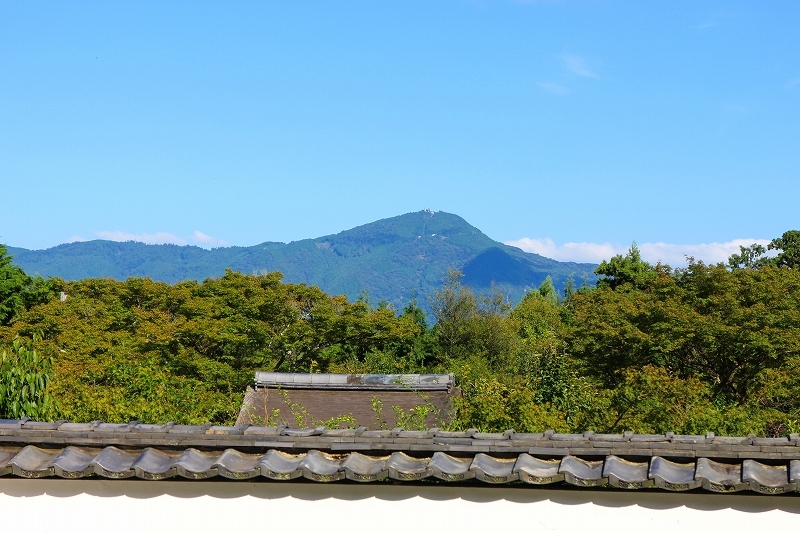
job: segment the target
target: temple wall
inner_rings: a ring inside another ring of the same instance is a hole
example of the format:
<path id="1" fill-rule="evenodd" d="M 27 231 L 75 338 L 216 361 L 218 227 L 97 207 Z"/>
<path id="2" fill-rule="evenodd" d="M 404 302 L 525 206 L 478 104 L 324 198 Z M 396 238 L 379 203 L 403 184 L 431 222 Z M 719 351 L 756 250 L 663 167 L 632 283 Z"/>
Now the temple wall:
<path id="1" fill-rule="evenodd" d="M 420 531 L 463 532 L 501 531 L 516 532 L 565 531 L 618 532 L 636 529 L 647 533 L 685 531 L 794 531 L 800 521 L 800 494 L 775 496 L 597 490 L 551 490 L 526 487 L 474 487 L 431 485 L 354 484 L 338 483 L 334 485 L 315 483 L 109 480 L 85 480 L 0 478 L 0 506 L 4 531 L 48 532 L 143 531 L 193 532 L 262 531 L 377 533 Z"/>

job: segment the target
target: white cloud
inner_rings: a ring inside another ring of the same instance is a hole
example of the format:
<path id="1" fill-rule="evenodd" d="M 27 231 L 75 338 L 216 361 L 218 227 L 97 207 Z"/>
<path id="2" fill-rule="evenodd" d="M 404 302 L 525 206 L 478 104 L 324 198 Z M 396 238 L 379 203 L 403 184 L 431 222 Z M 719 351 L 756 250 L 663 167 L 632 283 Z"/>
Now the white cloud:
<path id="1" fill-rule="evenodd" d="M 196 243 L 201 246 L 216 247 L 225 247 L 229 246 L 227 242 L 223 240 L 217 239 L 209 235 L 207 235 L 196 229 L 194 233 L 190 239 Z"/>
<path id="2" fill-rule="evenodd" d="M 578 56 L 569 54 L 564 54 L 560 56 L 566 69 L 572 73 L 580 77 L 597 78 L 598 75 L 589 69 L 584 59 Z"/>
<path id="3" fill-rule="evenodd" d="M 538 86 L 543 89 L 554 94 L 561 95 L 569 93 L 571 91 L 566 87 L 555 83 L 543 82 L 538 84 Z"/>
<path id="4" fill-rule="evenodd" d="M 638 245 L 643 259 L 651 263 L 660 262 L 675 267 L 686 266 L 686 255 L 709 264 L 724 262 L 733 254 L 739 252 L 741 246 L 747 246 L 756 243 L 766 246 L 770 240 L 760 239 L 737 239 L 726 242 L 694 244 L 643 243 Z M 523 250 L 561 261 L 568 261 L 592 263 L 598 263 L 615 255 L 627 253 L 630 246 L 616 243 L 604 243 L 570 242 L 559 246 L 549 238 L 524 238 L 504 243 Z"/>
<path id="5" fill-rule="evenodd" d="M 181 237 L 168 232 L 157 232 L 152 234 L 146 233 L 138 234 L 128 233 L 120 231 L 98 231 L 94 234 L 100 239 L 118 242 L 134 241 L 149 244 L 170 244 L 183 245 L 192 244 L 203 247 L 223 247 L 228 246 L 227 242 L 208 235 L 196 229 L 193 234 L 187 238 Z"/>
<path id="6" fill-rule="evenodd" d="M 712 265 L 721 262 L 726 263 L 731 255 L 740 251 L 740 246 L 749 246 L 755 243 L 765 246 L 771 241 L 764 239 L 736 239 L 731 241 L 720 243 L 715 242 L 691 245 L 685 245 L 660 243 L 646 243 L 640 246 L 642 257 L 653 264 L 658 261 L 675 266 L 683 266 L 687 263 L 684 257 L 688 256 Z"/>
<path id="7" fill-rule="evenodd" d="M 98 231 L 94 234 L 101 239 L 119 242 L 134 241 L 149 244 L 170 244 L 187 245 L 187 240 L 167 232 L 157 232 L 153 234 L 144 233 L 138 234 L 127 233 L 120 231 Z"/>
<path id="8" fill-rule="evenodd" d="M 535 253 L 540 255 L 561 261 L 567 261 L 597 263 L 614 255 L 626 251 L 625 247 L 608 243 L 576 243 L 572 242 L 561 245 L 557 245 L 552 239 L 548 238 L 541 239 L 525 237 L 517 240 L 504 242 L 505 244 L 517 247 L 527 252 Z"/>

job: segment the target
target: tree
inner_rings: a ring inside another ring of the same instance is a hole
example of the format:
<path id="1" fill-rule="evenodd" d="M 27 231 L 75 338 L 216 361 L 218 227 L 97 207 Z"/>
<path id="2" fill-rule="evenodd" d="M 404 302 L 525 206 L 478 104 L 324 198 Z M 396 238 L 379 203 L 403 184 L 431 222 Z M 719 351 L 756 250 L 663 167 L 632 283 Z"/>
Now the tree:
<path id="1" fill-rule="evenodd" d="M 771 264 L 780 267 L 786 267 L 795 269 L 800 267 L 800 231 L 796 230 L 791 230 L 783 233 L 781 237 L 773 239 L 768 246 L 768 250 L 779 250 L 778 255 L 772 259 Z"/>
<path id="2" fill-rule="evenodd" d="M 505 319 L 510 307 L 501 293 L 495 290 L 486 295 L 477 296 L 469 287 L 460 284 L 461 271 L 450 271 L 442 290 L 436 292 L 430 302 L 436 322 L 434 332 L 444 357 L 463 359 L 472 356 L 481 357 L 491 365 L 497 366 L 507 359 L 511 352 L 514 333 L 512 325 Z"/>
<path id="3" fill-rule="evenodd" d="M 713 401 L 710 387 L 695 376 L 684 379 L 673 377 L 662 367 L 646 366 L 642 368 L 631 368 L 626 371 L 622 382 L 614 389 L 603 393 L 602 398 L 591 407 L 593 411 L 588 418 L 589 426 L 596 431 L 613 433 L 629 430 L 639 433 L 651 433 L 662 434 L 670 431 L 686 434 L 701 434 L 711 430 L 722 435 L 733 433 L 742 434 L 764 431 L 764 418 L 758 413 L 747 413 L 747 409 L 737 406 L 725 406 Z"/>
<path id="4" fill-rule="evenodd" d="M 709 266 L 693 261 L 688 267 L 668 275 L 661 273 L 641 291 L 598 290 L 574 297 L 572 304 L 573 318 L 568 341 L 572 353 L 585 361 L 591 373 L 601 378 L 606 386 L 615 387 L 620 384 L 626 370 L 651 365 L 665 368 L 673 376 L 683 379 L 696 376 L 709 386 L 715 399 L 745 403 L 757 382 L 757 377 L 766 369 L 782 367 L 790 358 L 800 355 L 800 271 L 774 268 L 730 271 L 720 264 Z"/>
<path id="5" fill-rule="evenodd" d="M 765 247 L 756 243 L 746 247 L 740 246 L 740 253 L 731 255 L 728 261 L 728 266 L 731 270 L 746 269 L 756 269 L 768 266 L 783 267 L 794 269 L 800 268 L 800 230 L 790 230 L 783 233 L 781 237 L 775 238 Z M 779 252 L 773 257 L 765 256 L 768 250 L 775 250 Z"/>
<path id="6" fill-rule="evenodd" d="M 656 275 L 656 268 L 642 259 L 638 247 L 634 241 L 625 257 L 617 255 L 608 260 L 603 260 L 594 273 L 605 277 L 598 279 L 597 288 L 609 288 L 613 290 L 622 289 L 643 289 Z"/>
<path id="7" fill-rule="evenodd" d="M 551 276 L 548 275 L 545 279 L 540 285 L 538 291 L 540 296 L 552 304 L 556 306 L 559 302 L 558 294 L 553 284 Z"/>
<path id="8" fill-rule="evenodd" d="M 431 307 L 436 322 L 435 329 L 440 346 L 446 355 L 451 356 L 463 355 L 461 351 L 470 345 L 470 323 L 475 315 L 477 306 L 476 296 L 470 288 L 462 285 L 459 279 L 464 275 L 459 271 L 450 270 L 442 289 L 436 292 L 431 300 Z"/>
<path id="9" fill-rule="evenodd" d="M 7 254 L 7 249 L 5 245 L 0 244 L 0 325 L 7 325 L 10 321 L 21 313 L 25 308 L 23 294 L 25 288 L 29 283 L 29 278 L 20 267 L 12 263 L 12 257 Z"/>
<path id="10" fill-rule="evenodd" d="M 759 267 L 764 261 L 763 255 L 766 253 L 767 249 L 760 244 L 754 243 L 748 247 L 740 246 L 740 253 L 731 255 L 728 260 L 728 266 L 731 270 L 748 269 L 754 269 Z"/>
<path id="11" fill-rule="evenodd" d="M 18 337 L 13 342 L 10 350 L 3 350 L 0 356 L 0 418 L 17 419 L 27 417 L 37 420 L 52 420 L 57 416 L 58 408 L 49 391 L 49 386 L 53 365 L 53 359 L 49 357 L 42 357 L 33 347 L 33 341 L 23 342 Z"/>
<path id="12" fill-rule="evenodd" d="M 20 266 L 14 265 L 5 245 L 0 244 L 0 326 L 5 326 L 32 306 L 47 301 L 57 289 L 60 281 L 54 279 L 46 280 L 40 277 L 29 277 Z"/>
<path id="13" fill-rule="evenodd" d="M 564 328 L 559 306 L 552 299 L 543 296 L 541 290 L 532 290 L 527 293 L 516 307 L 510 312 L 509 317 L 518 324 L 518 336 L 523 342 L 535 347 L 543 344 L 547 344 L 563 336 Z"/>

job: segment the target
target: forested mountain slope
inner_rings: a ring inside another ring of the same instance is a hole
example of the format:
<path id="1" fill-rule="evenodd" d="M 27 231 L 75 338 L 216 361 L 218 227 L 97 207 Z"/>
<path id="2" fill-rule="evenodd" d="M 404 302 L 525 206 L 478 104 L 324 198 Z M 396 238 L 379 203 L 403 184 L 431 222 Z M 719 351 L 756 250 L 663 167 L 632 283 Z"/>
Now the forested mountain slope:
<path id="1" fill-rule="evenodd" d="M 448 269 L 458 269 L 464 272 L 464 283 L 482 292 L 494 284 L 514 301 L 518 301 L 528 288 L 537 286 L 549 275 L 560 290 L 571 276 L 579 286 L 586 278 L 593 282 L 595 265 L 559 262 L 494 241 L 456 215 L 426 210 L 377 221 L 332 235 L 287 243 L 266 242 L 252 247 L 232 247 L 207 250 L 195 246 L 150 245 L 134 242 L 89 241 L 66 244 L 43 250 L 9 249 L 16 263 L 29 273 L 75 280 L 93 277 L 111 277 L 117 279 L 144 277 L 172 283 L 188 279 L 195 280 L 222 276 L 227 268 L 246 273 L 280 270 L 288 283 L 311 283 L 332 294 L 345 294 L 353 300 L 366 291 L 373 304 L 383 299 L 400 308 L 415 297 L 424 308 L 434 290 L 441 287 Z"/>

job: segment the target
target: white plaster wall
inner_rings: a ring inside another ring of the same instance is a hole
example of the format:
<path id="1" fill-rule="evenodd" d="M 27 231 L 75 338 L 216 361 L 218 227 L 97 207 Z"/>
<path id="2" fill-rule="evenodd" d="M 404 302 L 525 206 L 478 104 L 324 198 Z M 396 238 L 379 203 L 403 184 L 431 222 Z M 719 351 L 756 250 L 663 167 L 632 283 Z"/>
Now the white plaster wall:
<path id="1" fill-rule="evenodd" d="M 28 479 L 0 478 L 0 531 L 51 532 L 164 531 L 172 533 L 187 531 L 317 532 L 331 533 L 442 531 L 495 532 L 537 532 L 541 531 L 624 532 L 634 526 L 647 528 L 647 533 L 666 532 L 718 531 L 725 527 L 732 531 L 788 531 L 800 528 L 800 495 L 776 496 L 696 494 L 686 495 L 662 492 L 587 490 L 546 490 L 531 488 L 465 487 L 326 484 L 173 481 Z"/>

